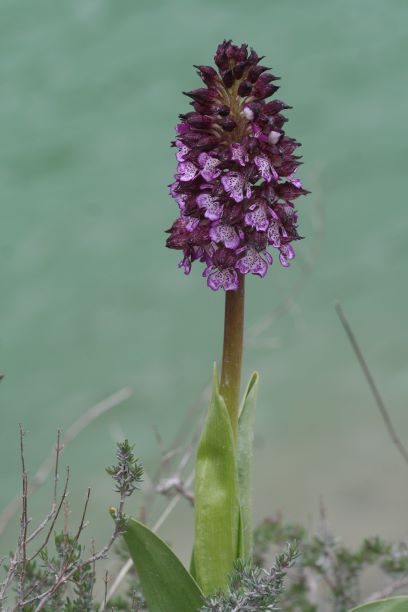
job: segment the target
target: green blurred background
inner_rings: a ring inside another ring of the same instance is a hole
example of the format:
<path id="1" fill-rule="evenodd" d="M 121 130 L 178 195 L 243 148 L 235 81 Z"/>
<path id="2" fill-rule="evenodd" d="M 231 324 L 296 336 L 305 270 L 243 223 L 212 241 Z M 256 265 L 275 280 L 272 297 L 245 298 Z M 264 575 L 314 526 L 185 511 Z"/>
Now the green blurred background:
<path id="1" fill-rule="evenodd" d="M 293 106 L 287 132 L 303 143 L 304 165 L 299 173 L 313 194 L 299 202 L 301 233 L 306 236 L 289 271 L 274 265 L 265 281 L 253 278 L 248 281 L 245 377 L 255 368 L 262 374 L 256 440 L 255 512 L 258 518 L 281 511 L 288 517 L 314 525 L 322 497 L 333 528 L 348 541 L 375 533 L 397 538 L 407 534 L 408 471 L 389 439 L 333 308 L 340 299 L 355 329 L 402 438 L 408 442 L 407 216 L 406 207 L 408 77 L 408 4 L 407 0 L 269 0 L 235 1 L 74 0 L 0 0 L 1 91 L 0 96 L 1 267 L 0 369 L 7 375 L 0 387 L 1 419 L 1 507 L 19 491 L 18 422 L 25 426 L 27 457 L 32 475 L 43 459 L 59 427 L 64 430 L 95 403 L 126 385 L 135 389 L 132 398 L 97 421 L 67 448 L 63 458 L 72 468 L 71 503 L 75 517 L 87 485 L 92 486 L 92 532 L 99 540 L 111 522 L 104 509 L 115 500 L 103 468 L 112 461 L 114 440 L 129 437 L 151 473 L 158 466 L 159 450 L 155 427 L 168 447 L 188 417 L 193 424 L 202 410 L 197 399 L 208 382 L 213 360 L 220 357 L 224 295 L 208 291 L 197 267 L 188 278 L 177 269 L 178 253 L 164 249 L 164 232 L 178 212 L 166 191 L 175 169 L 174 151 L 169 148 L 178 114 L 189 107 L 181 92 L 200 85 L 191 64 L 211 62 L 217 44 L 225 37 L 252 45 L 283 78 L 278 96 Z M 183 502 L 161 531 L 186 558 L 191 536 L 191 512 Z M 47 508 L 47 488 L 32 497 L 33 515 Z M 3 552 L 15 538 L 16 520 L 1 544 Z"/>

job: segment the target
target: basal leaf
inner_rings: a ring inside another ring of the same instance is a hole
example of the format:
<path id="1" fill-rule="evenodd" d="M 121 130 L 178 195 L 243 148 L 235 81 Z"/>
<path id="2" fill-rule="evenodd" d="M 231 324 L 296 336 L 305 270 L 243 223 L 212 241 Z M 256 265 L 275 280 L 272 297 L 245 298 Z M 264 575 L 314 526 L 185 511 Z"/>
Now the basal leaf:
<path id="1" fill-rule="evenodd" d="M 196 578 L 195 562 L 194 553 L 194 546 L 191 554 L 190 565 L 190 566 L 189 570 L 191 575 L 195 580 Z"/>
<path id="2" fill-rule="evenodd" d="M 203 595 L 197 584 L 178 558 L 165 542 L 145 525 L 131 518 L 127 522 L 124 538 L 138 574 L 143 593 L 150 612 L 193 612 L 199 610 L 203 603 Z"/>
<path id="3" fill-rule="evenodd" d="M 383 599 L 359 606 L 349 612 L 408 612 L 408 597 L 392 597 L 394 598 Z"/>
<path id="4" fill-rule="evenodd" d="M 239 512 L 238 533 L 237 556 L 240 559 L 244 559 L 246 556 L 244 537 L 244 527 L 242 517 L 242 512 L 241 508 L 239 508 Z"/>
<path id="5" fill-rule="evenodd" d="M 228 583 L 228 576 L 237 557 L 239 508 L 235 450 L 230 418 L 223 399 L 219 392 L 217 371 L 214 367 L 213 390 L 208 416 L 199 443 L 197 452 L 195 482 L 195 518 L 194 568 L 197 581 L 206 595 L 224 589 Z"/>
<path id="6" fill-rule="evenodd" d="M 244 559 L 250 557 L 252 550 L 252 531 L 251 480 L 252 458 L 255 417 L 257 395 L 259 379 L 259 375 L 256 371 L 251 377 L 244 395 L 241 406 L 239 417 L 238 433 L 237 456 L 238 480 L 243 540 L 240 552 Z"/>

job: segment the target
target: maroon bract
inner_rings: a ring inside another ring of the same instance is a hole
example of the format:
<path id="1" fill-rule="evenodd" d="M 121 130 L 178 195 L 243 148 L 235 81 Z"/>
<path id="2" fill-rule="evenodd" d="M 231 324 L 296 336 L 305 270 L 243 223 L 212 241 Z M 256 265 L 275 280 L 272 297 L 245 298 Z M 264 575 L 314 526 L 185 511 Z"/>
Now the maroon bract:
<path id="1" fill-rule="evenodd" d="M 193 261 L 198 260 L 206 265 L 203 275 L 211 289 L 237 290 L 238 284 L 238 273 L 265 276 L 273 259 L 270 250 L 278 250 L 281 264 L 286 267 L 295 255 L 291 242 L 300 238 L 297 231 L 297 215 L 292 200 L 307 192 L 295 174 L 300 157 L 293 154 L 301 144 L 286 135 L 283 126 L 287 120 L 281 112 L 290 107 L 279 100 L 265 101 L 279 89 L 273 82 L 278 78 L 268 72 L 268 68 L 258 64 L 263 59 L 245 45 L 237 46 L 225 40 L 218 48 L 214 59 L 218 70 L 208 66 L 195 66 L 206 87 L 186 93 L 195 111 L 180 115 L 181 122 L 176 127 L 176 140 L 171 144 L 179 149 L 176 155 L 178 163 L 175 180 L 169 188 L 180 209 L 180 215 L 170 229 L 166 245 L 170 248 L 183 250 L 183 257 L 179 265 L 188 275 Z"/>

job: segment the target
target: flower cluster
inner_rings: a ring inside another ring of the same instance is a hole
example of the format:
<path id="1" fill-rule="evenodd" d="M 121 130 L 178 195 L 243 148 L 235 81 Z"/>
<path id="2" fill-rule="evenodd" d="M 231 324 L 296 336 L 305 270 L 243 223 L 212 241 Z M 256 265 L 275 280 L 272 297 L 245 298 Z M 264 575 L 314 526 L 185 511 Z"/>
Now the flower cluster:
<path id="1" fill-rule="evenodd" d="M 301 144 L 285 135 L 283 128 L 286 120 L 281 111 L 291 108 L 279 100 L 266 101 L 278 88 L 274 83 L 277 79 L 259 62 L 263 59 L 245 45 L 237 46 L 226 40 L 217 49 L 215 60 L 218 71 L 209 66 L 195 66 L 205 86 L 185 94 L 192 99 L 193 111 L 180 115 L 181 122 L 176 126 L 176 140 L 172 143 L 178 150 L 176 156 L 178 163 L 175 180 L 170 187 L 170 193 L 179 206 L 180 215 L 168 231 L 167 247 L 184 251 L 180 265 L 188 275 L 193 261 L 200 260 L 206 265 L 203 275 L 211 289 L 237 290 L 238 286 L 238 274 L 250 273 L 264 277 L 272 260 L 271 247 L 279 253 L 280 263 L 286 267 L 294 256 L 292 241 L 299 239 L 294 199 L 307 192 L 295 174 L 300 158 L 293 153 Z"/>

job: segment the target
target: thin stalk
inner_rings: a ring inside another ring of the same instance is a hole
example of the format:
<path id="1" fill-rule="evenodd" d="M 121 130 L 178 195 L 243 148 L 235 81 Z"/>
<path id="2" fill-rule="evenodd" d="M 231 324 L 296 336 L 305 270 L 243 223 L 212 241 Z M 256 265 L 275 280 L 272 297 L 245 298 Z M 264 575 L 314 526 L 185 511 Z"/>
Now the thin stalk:
<path id="1" fill-rule="evenodd" d="M 220 392 L 225 401 L 230 417 L 234 439 L 236 442 L 238 427 L 238 417 L 240 398 L 240 391 L 244 322 L 244 307 L 245 287 L 244 283 L 245 279 L 243 275 L 239 274 L 239 285 L 237 291 L 226 291 L 225 300 L 224 339 L 220 388 Z"/>

